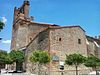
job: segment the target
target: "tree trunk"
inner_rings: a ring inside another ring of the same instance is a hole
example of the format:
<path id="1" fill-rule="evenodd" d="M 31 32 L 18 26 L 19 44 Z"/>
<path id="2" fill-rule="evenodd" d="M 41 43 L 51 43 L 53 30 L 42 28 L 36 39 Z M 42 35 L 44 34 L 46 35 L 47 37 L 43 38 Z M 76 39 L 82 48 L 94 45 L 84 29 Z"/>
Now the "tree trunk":
<path id="1" fill-rule="evenodd" d="M 38 75 L 41 75 L 41 64 L 38 63 Z"/>
<path id="2" fill-rule="evenodd" d="M 99 75 L 96 67 L 95 66 L 96 75 Z"/>
<path id="3" fill-rule="evenodd" d="M 75 68 L 76 66 L 76 75 L 78 75 L 78 66 L 76 64 Z"/>
<path id="4" fill-rule="evenodd" d="M 5 64 L 5 69 L 8 69 L 8 64 Z"/>
<path id="5" fill-rule="evenodd" d="M 98 75 L 97 69 L 96 71 L 96 75 Z"/>
<path id="6" fill-rule="evenodd" d="M 96 75 L 98 75 L 98 72 L 96 66 L 92 68 L 94 69 L 92 70 L 96 71 Z"/>

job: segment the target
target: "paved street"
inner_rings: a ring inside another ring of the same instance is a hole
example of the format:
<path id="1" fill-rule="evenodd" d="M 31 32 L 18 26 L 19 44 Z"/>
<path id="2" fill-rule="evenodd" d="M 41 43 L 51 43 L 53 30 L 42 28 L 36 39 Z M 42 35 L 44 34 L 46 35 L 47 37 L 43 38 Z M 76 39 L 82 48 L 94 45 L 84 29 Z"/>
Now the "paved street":
<path id="1" fill-rule="evenodd" d="M 1 75 L 32 75 L 28 73 L 2 73 L 4 74 L 0 74 Z M 36 74 L 31 74 L 34 75 Z"/>

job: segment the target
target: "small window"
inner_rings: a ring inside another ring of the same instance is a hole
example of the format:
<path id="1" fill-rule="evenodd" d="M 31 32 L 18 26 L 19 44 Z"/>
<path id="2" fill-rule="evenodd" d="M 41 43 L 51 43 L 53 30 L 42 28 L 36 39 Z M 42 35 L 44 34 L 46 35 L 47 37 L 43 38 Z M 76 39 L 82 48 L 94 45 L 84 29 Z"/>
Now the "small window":
<path id="1" fill-rule="evenodd" d="M 78 44 L 81 44 L 81 39 L 78 39 Z"/>
<path id="2" fill-rule="evenodd" d="M 30 38 L 30 41 L 32 41 L 32 38 Z"/>
<path id="3" fill-rule="evenodd" d="M 59 38 L 59 41 L 61 41 L 61 38 Z"/>
<path id="4" fill-rule="evenodd" d="M 24 8 L 20 9 L 20 11 L 23 15 L 24 13 L 24 9 L 22 9 Z"/>

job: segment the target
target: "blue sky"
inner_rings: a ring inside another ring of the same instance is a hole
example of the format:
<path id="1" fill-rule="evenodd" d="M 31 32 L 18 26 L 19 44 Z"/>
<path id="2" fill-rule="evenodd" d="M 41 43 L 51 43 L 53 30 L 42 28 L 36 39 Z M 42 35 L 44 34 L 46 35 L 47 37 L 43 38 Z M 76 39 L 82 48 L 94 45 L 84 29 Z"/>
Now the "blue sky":
<path id="1" fill-rule="evenodd" d="M 42 22 L 56 24 L 61 26 L 74 25 L 79 25 L 85 30 L 87 35 L 92 36 L 100 35 L 100 0 L 30 0 L 30 15 L 33 16 L 34 16 L 35 20 L 33 21 L 38 22 Z M 10 50 L 10 43 L 12 31 L 13 14 L 13 10 L 16 5 L 17 7 L 21 6 L 24 0 L 0 0 L 0 20 L 4 19 L 6 26 L 5 24 L 5 28 L 0 32 L 0 37 L 4 38 L 0 42 L 0 49 L 2 49 L 8 51 Z"/>

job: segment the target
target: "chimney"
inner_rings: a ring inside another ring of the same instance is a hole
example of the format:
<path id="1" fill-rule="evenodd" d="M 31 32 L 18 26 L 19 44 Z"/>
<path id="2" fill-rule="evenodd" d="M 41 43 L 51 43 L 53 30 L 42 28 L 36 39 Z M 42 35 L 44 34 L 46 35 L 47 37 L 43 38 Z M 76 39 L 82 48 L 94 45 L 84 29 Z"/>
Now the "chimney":
<path id="1" fill-rule="evenodd" d="M 95 39 L 98 39 L 97 35 L 96 37 L 95 35 Z"/>

